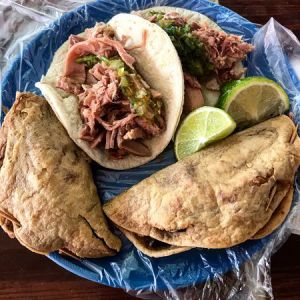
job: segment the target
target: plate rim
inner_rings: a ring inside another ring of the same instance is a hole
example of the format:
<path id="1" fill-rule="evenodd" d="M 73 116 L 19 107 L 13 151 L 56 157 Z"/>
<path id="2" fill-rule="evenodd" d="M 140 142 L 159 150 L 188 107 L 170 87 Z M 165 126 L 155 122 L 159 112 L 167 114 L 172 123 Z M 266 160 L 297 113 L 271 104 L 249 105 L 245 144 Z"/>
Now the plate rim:
<path id="1" fill-rule="evenodd" d="M 48 254 L 47 257 L 58 265 L 74 274 L 86 279 L 109 286 L 126 289 L 126 284 L 122 281 L 116 281 L 116 285 L 104 280 L 100 274 L 87 269 L 82 268 L 75 265 L 75 261 L 71 258 L 66 259 L 66 258 L 56 252 Z M 52 27 L 56 27 L 61 20 L 70 18 L 75 14 L 86 9 L 87 6 L 91 7 L 100 3 L 102 3 L 106 0 L 99 0 L 87 3 L 72 10 L 65 13 L 59 18 L 55 20 L 39 31 L 27 44 L 23 51 L 29 51 L 33 44 L 39 41 L 43 35 L 44 32 L 50 29 L 56 30 Z M 3 87 L 6 86 L 11 79 L 12 73 L 21 62 L 22 56 L 20 53 L 15 56 L 11 63 L 5 70 L 2 78 L 1 87 L 1 102 L 2 104 Z M 222 7 L 223 11 L 229 13 L 239 19 L 245 21 L 250 25 L 257 30 L 258 29 L 257 25 L 224 6 L 205 0 L 195 1 L 198 3 L 204 2 L 209 7 L 215 8 L 218 7 Z M 270 237 L 258 241 L 257 243 L 261 242 L 262 244 L 258 246 L 252 246 L 256 249 L 252 251 L 251 256 L 262 250 L 267 244 L 270 238 Z M 191 284 L 199 284 L 205 280 L 199 277 L 197 282 L 188 282 L 183 286 L 175 286 L 179 288 L 187 286 Z M 133 290 L 152 290 L 153 286 L 145 288 L 144 284 L 143 286 L 135 286 Z M 158 284 L 156 290 L 164 290 L 166 289 Z M 239 264 L 245 263 L 246 258 L 239 260 Z M 221 273 L 224 274 L 231 270 L 228 268 Z M 146 0 L 145 4 L 150 4 L 152 0 Z M 0 111 L 0 115 L 2 116 L 2 111 Z M 0 124 L 1 126 L 1 119 Z"/>

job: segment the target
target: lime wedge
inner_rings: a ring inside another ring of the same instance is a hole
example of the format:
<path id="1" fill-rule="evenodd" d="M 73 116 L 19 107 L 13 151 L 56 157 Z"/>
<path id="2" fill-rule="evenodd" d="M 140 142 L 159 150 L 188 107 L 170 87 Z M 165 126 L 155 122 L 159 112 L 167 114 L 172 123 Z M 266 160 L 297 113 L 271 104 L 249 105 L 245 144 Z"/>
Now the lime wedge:
<path id="1" fill-rule="evenodd" d="M 235 122 L 233 120 L 227 113 L 220 109 L 213 107 L 205 106 L 195 110 L 186 117 L 182 123 L 176 135 L 175 142 L 175 153 L 178 160 L 179 160 L 198 151 L 207 145 L 215 141 L 225 138 L 232 133 L 236 126 Z"/>
<path id="2" fill-rule="evenodd" d="M 248 127 L 265 120 L 283 113 L 289 109 L 289 99 L 282 87 L 275 82 L 264 77 L 248 77 L 243 79 L 230 82 L 222 87 L 220 98 L 217 106 L 226 111 L 235 121 L 239 128 L 243 128 Z"/>

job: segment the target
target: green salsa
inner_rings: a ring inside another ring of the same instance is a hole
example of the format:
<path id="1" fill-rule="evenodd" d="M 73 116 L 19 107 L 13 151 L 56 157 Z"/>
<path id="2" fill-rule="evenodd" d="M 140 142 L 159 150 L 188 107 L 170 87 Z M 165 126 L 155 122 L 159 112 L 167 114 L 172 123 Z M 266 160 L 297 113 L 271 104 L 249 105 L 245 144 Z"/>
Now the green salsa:
<path id="1" fill-rule="evenodd" d="M 162 12 L 150 11 L 151 16 L 155 15 L 156 19 L 154 22 L 166 31 L 173 43 L 181 59 L 183 65 L 186 70 L 191 74 L 199 78 L 200 78 L 208 74 L 213 68 L 212 64 L 208 61 L 203 44 L 197 37 L 192 34 L 192 30 L 190 24 L 179 25 L 175 24 L 174 20 L 168 19 L 164 19 L 165 13 Z"/>
<path id="2" fill-rule="evenodd" d="M 150 89 L 145 87 L 143 84 L 143 80 L 139 74 L 134 70 L 130 68 L 121 60 L 119 56 L 116 56 L 109 58 L 105 56 L 98 57 L 98 56 L 92 54 L 81 57 L 76 60 L 77 63 L 84 64 L 89 68 L 92 68 L 96 63 L 103 62 L 112 69 L 116 70 L 119 81 L 119 86 L 124 96 L 129 99 L 132 108 L 138 116 L 142 116 L 150 120 L 154 120 L 157 115 L 161 115 L 161 112 L 163 107 L 163 103 L 161 99 L 152 97 Z"/>
<path id="3" fill-rule="evenodd" d="M 92 55 L 88 55 L 80 57 L 76 59 L 76 63 L 83 64 L 85 64 L 88 68 L 92 68 L 96 63 L 101 62 L 101 59 L 99 58 L 95 55 L 91 54 Z"/>

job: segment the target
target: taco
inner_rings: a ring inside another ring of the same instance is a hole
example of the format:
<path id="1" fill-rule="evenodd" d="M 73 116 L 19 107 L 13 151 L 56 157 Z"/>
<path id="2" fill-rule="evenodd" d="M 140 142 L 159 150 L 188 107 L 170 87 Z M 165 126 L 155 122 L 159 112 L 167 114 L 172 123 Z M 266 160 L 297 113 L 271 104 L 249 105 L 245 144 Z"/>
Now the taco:
<path id="1" fill-rule="evenodd" d="M 181 8 L 169 7 L 154 7 L 142 11 L 138 11 L 133 13 L 141 16 L 164 29 L 172 41 L 180 57 L 184 69 L 185 89 L 185 95 L 184 112 L 187 113 L 201 106 L 206 105 L 212 106 L 216 105 L 219 95 L 220 87 L 225 83 L 235 79 L 239 79 L 244 75 L 245 71 L 242 61 L 253 48 L 251 44 L 244 42 L 240 36 L 225 33 L 219 26 L 206 16 L 199 13 Z"/>
<path id="2" fill-rule="evenodd" d="M 176 250 L 181 251 L 183 247 L 218 248 L 227 248 L 243 242 L 249 239 L 268 234 L 283 222 L 289 210 L 292 199 L 294 178 L 300 163 L 300 140 L 295 126 L 289 117 L 283 115 L 264 122 L 233 135 L 175 163 L 145 179 L 119 195 L 103 206 L 104 212 L 110 220 L 120 228 L 125 229 L 125 233 L 141 251 L 158 256 L 164 251 Z M 149 247 L 154 244 L 160 247 Z M 284 216 L 279 216 L 280 210 Z M 157 241 L 164 242 L 162 246 Z"/>
<path id="3" fill-rule="evenodd" d="M 93 180 L 91 168 L 85 154 L 73 143 L 47 103 L 43 98 L 31 93 L 17 93 L 16 100 L 4 120 L 0 132 L 0 225 L 11 238 L 15 238 L 23 245 L 32 251 L 41 254 L 47 254 L 54 251 L 59 251 L 73 257 L 92 258 L 110 256 L 114 255 L 121 249 L 121 241 L 110 230 L 103 213 L 96 187 Z"/>
<path id="4" fill-rule="evenodd" d="M 178 55 L 167 34 L 158 26 L 137 16 L 126 14 L 119 14 L 110 20 L 108 24 L 100 23 L 78 35 L 71 35 L 68 40 L 58 49 L 47 73 L 37 85 L 45 97 L 75 143 L 87 153 L 95 161 L 106 168 L 117 169 L 127 169 L 141 165 L 153 159 L 163 151 L 170 141 L 177 126 L 182 111 L 184 92 L 183 73 Z"/>

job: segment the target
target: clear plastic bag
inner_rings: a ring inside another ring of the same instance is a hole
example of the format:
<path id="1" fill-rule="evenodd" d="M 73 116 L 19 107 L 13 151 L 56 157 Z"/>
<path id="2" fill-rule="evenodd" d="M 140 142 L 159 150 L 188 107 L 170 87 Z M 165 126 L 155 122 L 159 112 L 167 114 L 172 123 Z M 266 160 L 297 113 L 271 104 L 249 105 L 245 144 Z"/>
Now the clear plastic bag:
<path id="1" fill-rule="evenodd" d="M 225 8 L 204 0 L 172 1 L 163 0 L 151 1 L 120 0 L 116 1 L 99 1 L 89 4 L 85 1 L 61 1 L 57 0 L 23 1 L 12 1 L 0 0 L 1 102 L 1 119 L 12 104 L 16 90 L 39 92 L 34 85 L 47 70 L 55 51 L 70 33 L 78 33 L 94 25 L 95 21 L 106 21 L 112 16 L 120 12 L 127 12 L 152 6 L 165 5 L 183 7 L 201 12 L 214 20 L 225 30 L 232 33 L 243 35 L 244 39 L 253 42 L 256 48 L 247 61 L 249 75 L 262 75 L 277 80 L 289 94 L 291 102 L 291 110 L 297 123 L 300 123 L 300 86 L 298 78 L 300 72 L 297 66 L 300 56 L 300 43 L 291 32 L 272 19 L 260 29 L 254 24 Z M 250 241 L 229 249 L 219 250 L 194 249 L 186 253 L 158 259 L 150 258 L 136 250 L 130 242 L 116 230 L 123 242 L 122 251 L 114 258 L 76 260 L 60 256 L 58 253 L 50 253 L 49 258 L 70 271 L 91 280 L 115 287 L 121 287 L 129 293 L 145 299 L 249 299 L 272 298 L 272 290 L 270 274 L 270 257 L 286 240 L 291 232 L 299 233 L 299 212 L 300 208 L 299 197 L 299 175 L 295 185 L 295 192 L 293 208 L 284 224 L 270 236 L 258 241 Z M 94 163 L 93 168 L 95 181 L 99 189 L 100 196 L 103 202 L 108 201 L 114 196 L 158 170 L 174 162 L 173 150 L 170 146 L 160 158 L 142 167 L 122 172 L 103 169 Z"/>

